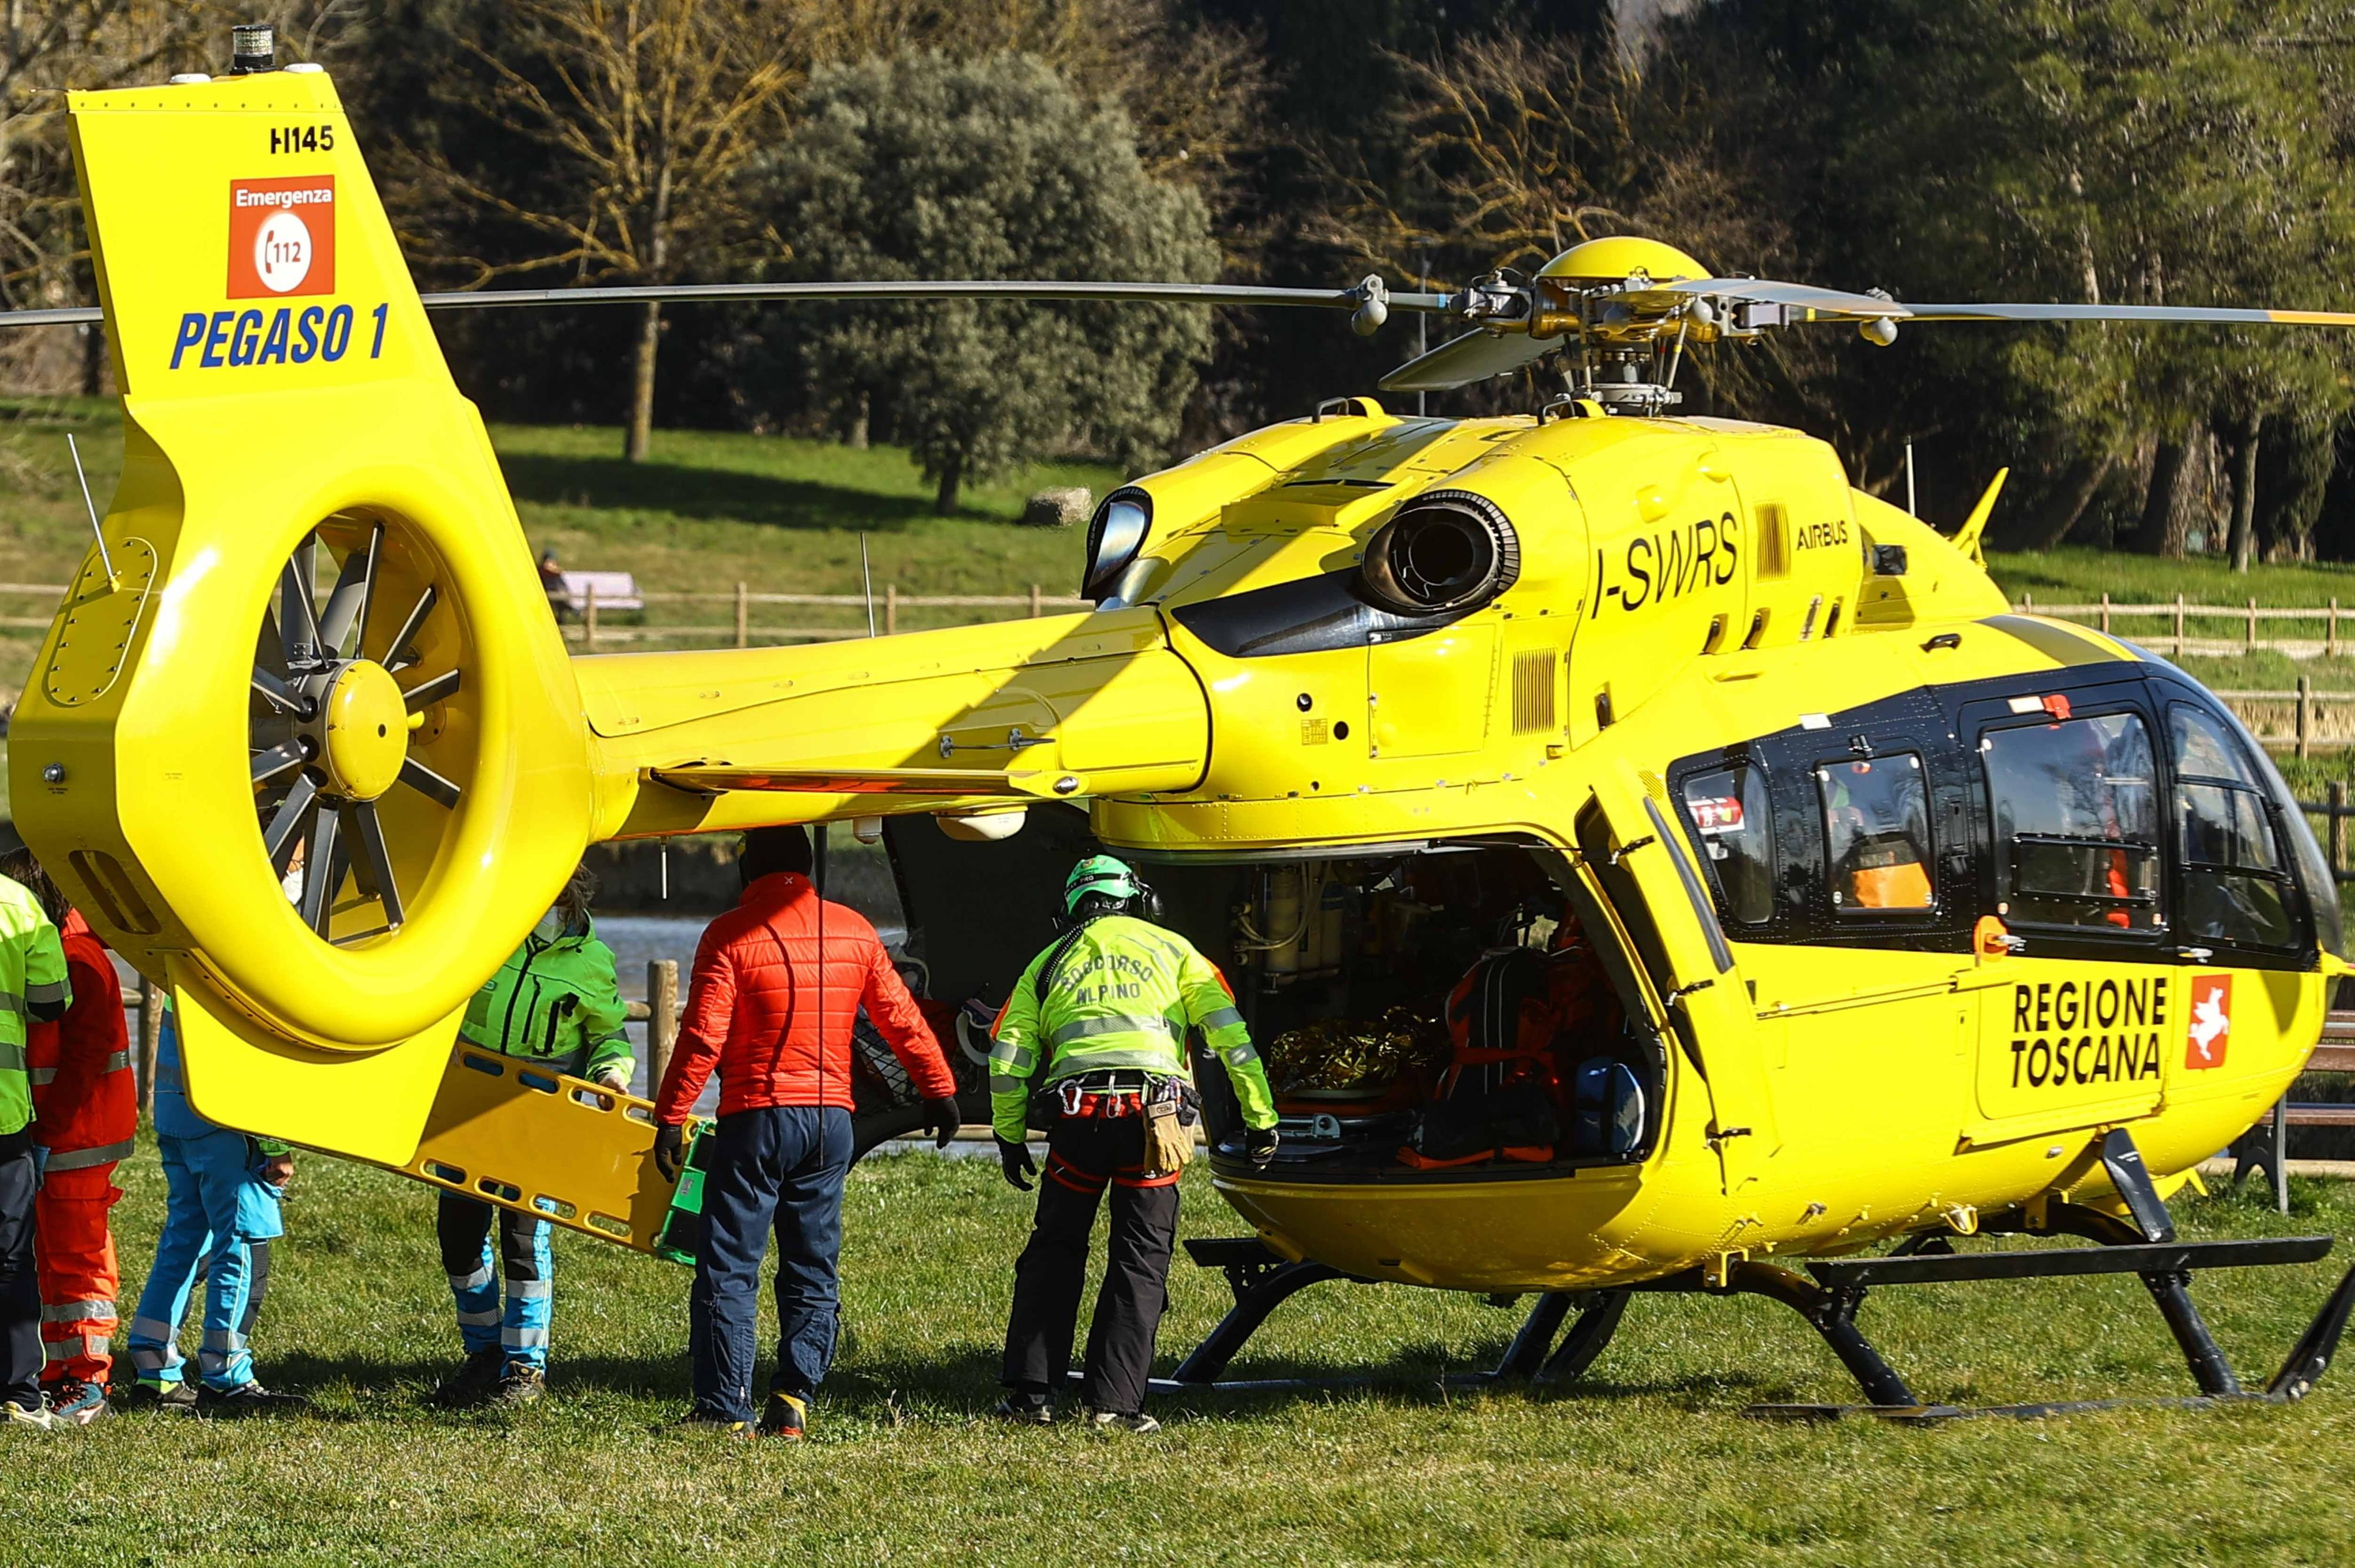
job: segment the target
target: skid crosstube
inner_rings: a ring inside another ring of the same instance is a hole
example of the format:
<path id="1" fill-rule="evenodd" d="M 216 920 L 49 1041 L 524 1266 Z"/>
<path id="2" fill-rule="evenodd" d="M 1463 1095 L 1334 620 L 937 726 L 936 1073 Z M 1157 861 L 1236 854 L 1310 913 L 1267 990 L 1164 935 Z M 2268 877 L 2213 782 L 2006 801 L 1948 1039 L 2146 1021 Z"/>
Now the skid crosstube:
<path id="1" fill-rule="evenodd" d="M 460 1042 L 452 1053 L 417 1149 L 408 1164 L 385 1166 L 432 1186 L 527 1214 L 641 1252 L 652 1253 L 675 1196 L 674 1184 L 662 1179 L 651 1157 L 655 1128 L 652 1103 L 555 1072 L 543 1064 L 503 1055 Z"/>

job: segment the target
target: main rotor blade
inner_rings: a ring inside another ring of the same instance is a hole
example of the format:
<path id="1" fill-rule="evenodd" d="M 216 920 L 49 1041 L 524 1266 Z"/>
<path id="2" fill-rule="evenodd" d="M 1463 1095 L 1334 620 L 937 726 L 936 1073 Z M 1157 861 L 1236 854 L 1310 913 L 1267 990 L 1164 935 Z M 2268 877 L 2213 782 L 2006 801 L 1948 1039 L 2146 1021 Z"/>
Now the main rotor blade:
<path id="1" fill-rule="evenodd" d="M 2324 312 L 2223 307 L 2183 306 L 2009 303 L 1908 304 L 1904 308 L 1913 321 L 2105 322 L 2154 324 L 2279 325 L 2355 327 L 2355 313 Z"/>
<path id="2" fill-rule="evenodd" d="M 677 303 L 775 301 L 936 300 L 941 299 L 1097 302 L 1357 309 L 1365 300 L 1357 289 L 1314 289 L 1183 282 L 1021 281 L 1018 280 L 835 281 L 570 288 L 442 292 L 421 296 L 429 309 L 460 310 L 532 305 Z M 1391 310 L 1442 313 L 1454 310 L 1456 297 L 1447 293 L 1394 292 L 1385 296 Z"/>
<path id="3" fill-rule="evenodd" d="M 772 301 L 986 299 L 1184 303 L 1221 306 L 1300 307 L 1354 310 L 1364 302 L 1358 291 L 1193 283 L 974 280 L 973 281 L 830 281 L 464 291 L 427 293 L 419 297 L 427 310 L 475 310 L 521 306 L 718 302 Z M 104 318 L 100 308 L 80 307 L 0 313 L 0 328 L 100 323 Z M 1394 292 L 1385 295 L 1390 310 L 1448 314 L 1458 307 L 1458 296 L 1444 292 Z"/>
<path id="4" fill-rule="evenodd" d="M 383 533 L 381 524 L 376 524 L 364 549 L 355 549 L 346 556 L 321 620 L 322 637 L 326 648 L 338 655 L 355 623 L 360 620 L 373 594 L 378 556 Z"/>
<path id="5" fill-rule="evenodd" d="M 301 826 L 317 794 L 317 786 L 307 774 L 297 779 L 264 831 L 265 849 L 274 873 L 282 877 L 285 874 Z"/>
<path id="6" fill-rule="evenodd" d="M 1666 303 L 1673 296 L 1700 296 L 1786 305 L 1846 319 L 1885 318 L 1902 320 L 1918 316 L 1921 309 L 1876 296 L 1774 280 L 1733 278 L 1681 281 L 1628 292 L 1627 298 L 1637 303 Z"/>
<path id="7" fill-rule="evenodd" d="M 1391 371 L 1378 385 L 1386 391 L 1449 390 L 1507 374 L 1561 346 L 1563 338 L 1536 339 L 1523 334 L 1496 334 L 1481 329 L 1456 338 Z"/>
<path id="8" fill-rule="evenodd" d="M 403 909 L 380 821 L 373 801 L 357 800 L 342 808 L 346 833 L 357 841 L 359 850 L 355 864 L 357 879 L 362 891 L 377 897 L 381 904 L 388 927 L 398 928 L 404 920 Z"/>

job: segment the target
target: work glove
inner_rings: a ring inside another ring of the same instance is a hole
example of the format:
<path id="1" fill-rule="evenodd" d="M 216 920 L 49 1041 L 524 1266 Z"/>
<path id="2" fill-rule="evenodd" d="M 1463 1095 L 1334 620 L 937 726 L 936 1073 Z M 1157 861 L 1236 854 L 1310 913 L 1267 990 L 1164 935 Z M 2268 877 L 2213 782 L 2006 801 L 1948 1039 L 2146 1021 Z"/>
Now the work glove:
<path id="1" fill-rule="evenodd" d="M 1001 1136 L 996 1139 L 1003 1176 L 1018 1191 L 1028 1192 L 1032 1191 L 1032 1183 L 1028 1178 L 1036 1176 L 1038 1169 L 1025 1141 L 1010 1140 Z"/>
<path id="2" fill-rule="evenodd" d="M 686 1128 L 684 1124 L 661 1124 L 657 1126 L 653 1152 L 657 1171 L 666 1181 L 677 1182 L 684 1167 L 686 1153 Z"/>
<path id="3" fill-rule="evenodd" d="M 923 1129 L 934 1137 L 936 1148 L 946 1149 L 962 1124 L 962 1115 L 957 1099 L 953 1096 L 925 1098 L 922 1103 Z"/>
<path id="4" fill-rule="evenodd" d="M 1263 1128 L 1250 1128 L 1246 1131 L 1245 1152 L 1253 1168 L 1263 1170 L 1271 1164 L 1280 1142 L 1278 1129 L 1274 1126 Z"/>
<path id="5" fill-rule="evenodd" d="M 46 1146 L 36 1144 L 31 1147 L 35 1171 L 35 1192 L 39 1192 L 45 1187 L 46 1170 L 52 1151 Z"/>
<path id="6" fill-rule="evenodd" d="M 603 1087 L 618 1093 L 627 1093 L 629 1086 L 629 1074 L 627 1069 L 618 1065 L 613 1065 L 600 1072 L 594 1081 Z"/>

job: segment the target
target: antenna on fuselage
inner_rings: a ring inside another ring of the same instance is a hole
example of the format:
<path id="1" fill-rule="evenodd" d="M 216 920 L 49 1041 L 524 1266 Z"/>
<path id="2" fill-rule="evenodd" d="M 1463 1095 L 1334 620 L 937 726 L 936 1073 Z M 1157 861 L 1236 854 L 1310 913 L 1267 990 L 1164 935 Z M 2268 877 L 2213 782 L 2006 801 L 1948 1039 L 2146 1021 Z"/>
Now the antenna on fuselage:
<path id="1" fill-rule="evenodd" d="M 90 520 L 106 574 L 109 589 L 116 588 L 119 582 L 103 534 L 101 525 L 87 480 L 74 435 L 69 432 L 67 439 Z"/>

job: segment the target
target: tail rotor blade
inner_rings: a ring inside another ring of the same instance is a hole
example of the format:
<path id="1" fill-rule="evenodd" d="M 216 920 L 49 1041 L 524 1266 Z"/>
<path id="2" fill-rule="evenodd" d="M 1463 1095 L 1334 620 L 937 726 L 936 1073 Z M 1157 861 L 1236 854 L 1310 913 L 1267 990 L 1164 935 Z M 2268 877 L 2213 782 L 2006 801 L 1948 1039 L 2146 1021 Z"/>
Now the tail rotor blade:
<path id="1" fill-rule="evenodd" d="M 302 914 L 306 922 L 322 939 L 330 937 L 334 899 L 344 874 L 346 857 L 339 838 L 340 813 L 324 807 L 316 812 L 304 873 Z"/>
<path id="2" fill-rule="evenodd" d="M 403 922 L 404 911 L 380 819 L 372 801 L 355 801 L 342 809 L 345 834 L 356 842 L 358 852 L 353 863 L 360 890 L 379 899 L 388 927 L 398 928 Z"/>
<path id="3" fill-rule="evenodd" d="M 339 654 L 355 624 L 362 620 L 368 602 L 372 599 L 378 556 L 383 532 L 381 524 L 376 524 L 365 546 L 354 549 L 346 558 L 321 620 L 321 638 L 329 654 Z"/>
<path id="4" fill-rule="evenodd" d="M 317 787 L 308 775 L 299 776 L 263 832 L 266 853 L 274 874 L 284 876 L 295 847 L 300 842 L 300 832 L 317 795 Z"/>

